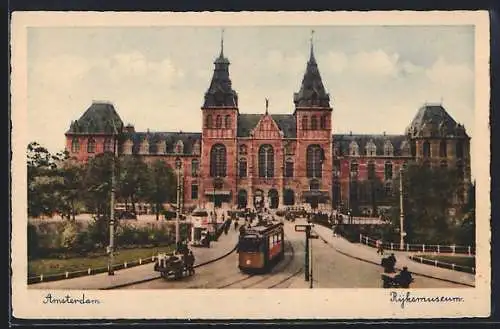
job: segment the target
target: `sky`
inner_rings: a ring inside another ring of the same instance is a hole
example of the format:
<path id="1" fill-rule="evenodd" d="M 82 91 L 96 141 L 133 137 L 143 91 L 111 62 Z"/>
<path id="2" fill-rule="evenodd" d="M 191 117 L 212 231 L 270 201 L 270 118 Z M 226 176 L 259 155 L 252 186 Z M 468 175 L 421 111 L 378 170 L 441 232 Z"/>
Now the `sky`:
<path id="1" fill-rule="evenodd" d="M 315 55 L 325 88 L 329 91 L 333 110 L 333 133 L 373 133 L 402 134 L 424 102 L 441 103 L 457 122 L 464 124 L 470 137 L 474 137 L 474 26 L 309 26 L 229 27 L 224 29 L 224 54 L 230 61 L 230 75 L 234 89 L 238 92 L 240 113 L 265 113 L 265 99 L 269 98 L 269 113 L 294 113 L 293 94 L 299 90 L 309 54 L 312 28 Z M 220 52 L 221 27 L 172 27 L 32 27 L 28 29 L 28 111 L 29 139 L 45 146 L 53 153 L 64 149 L 64 134 L 72 120 L 78 119 L 94 100 L 105 100 L 113 103 L 125 124 L 132 123 L 139 130 L 201 132 L 201 106 L 213 72 L 213 62 Z"/>

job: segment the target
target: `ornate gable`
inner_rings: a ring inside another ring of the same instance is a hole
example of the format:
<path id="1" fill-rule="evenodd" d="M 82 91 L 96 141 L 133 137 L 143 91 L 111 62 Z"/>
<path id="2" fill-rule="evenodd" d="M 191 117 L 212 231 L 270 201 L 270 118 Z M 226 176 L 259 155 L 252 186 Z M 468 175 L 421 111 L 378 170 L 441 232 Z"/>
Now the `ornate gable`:
<path id="1" fill-rule="evenodd" d="M 254 129 L 251 131 L 251 135 L 255 138 L 264 139 L 279 139 L 283 138 L 283 132 L 279 128 L 277 124 L 270 115 L 265 115 L 261 117 L 261 118 Z"/>

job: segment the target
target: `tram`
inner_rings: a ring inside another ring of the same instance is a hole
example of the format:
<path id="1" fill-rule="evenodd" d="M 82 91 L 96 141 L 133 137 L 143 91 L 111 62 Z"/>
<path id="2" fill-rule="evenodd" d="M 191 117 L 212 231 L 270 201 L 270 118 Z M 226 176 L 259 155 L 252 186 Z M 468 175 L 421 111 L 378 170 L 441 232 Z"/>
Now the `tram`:
<path id="1" fill-rule="evenodd" d="M 272 223 L 272 224 L 256 226 L 246 229 L 240 233 L 238 245 L 239 261 L 238 266 L 241 272 L 250 273 L 263 273 L 268 272 L 278 263 L 284 258 L 284 232 L 283 223 Z"/>

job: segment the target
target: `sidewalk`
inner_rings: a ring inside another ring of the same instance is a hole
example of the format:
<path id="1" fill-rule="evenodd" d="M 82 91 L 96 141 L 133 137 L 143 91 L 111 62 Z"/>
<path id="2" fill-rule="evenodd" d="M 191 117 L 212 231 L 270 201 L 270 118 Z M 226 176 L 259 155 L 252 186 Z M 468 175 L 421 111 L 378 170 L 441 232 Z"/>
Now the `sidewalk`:
<path id="1" fill-rule="evenodd" d="M 141 265 L 127 269 L 115 271 L 114 275 L 110 276 L 106 273 L 99 274 L 64 280 L 33 284 L 29 285 L 28 288 L 35 289 L 108 289 L 140 281 L 145 281 L 157 278 L 161 275 L 153 270 L 153 263 L 144 265 Z M 192 247 L 191 249 L 195 257 L 195 266 L 214 259 L 230 252 L 236 245 L 239 233 L 232 228 L 228 231 L 228 235 L 222 234 L 217 242 L 212 242 L 210 248 Z"/>
<path id="2" fill-rule="evenodd" d="M 397 260 L 396 268 L 400 269 L 405 266 L 414 274 L 461 284 L 473 287 L 475 286 L 475 276 L 471 274 L 423 264 L 410 260 L 407 256 L 415 254 L 410 252 L 392 251 L 386 251 L 385 254 L 394 253 Z M 352 243 L 339 236 L 334 237 L 331 229 L 320 225 L 315 224 L 313 230 L 318 234 L 320 238 L 324 240 L 335 248 L 338 252 L 356 259 L 379 265 L 381 262 L 381 256 L 376 253 L 376 249 L 357 243 Z M 298 224 L 306 223 L 305 219 L 297 219 Z"/>

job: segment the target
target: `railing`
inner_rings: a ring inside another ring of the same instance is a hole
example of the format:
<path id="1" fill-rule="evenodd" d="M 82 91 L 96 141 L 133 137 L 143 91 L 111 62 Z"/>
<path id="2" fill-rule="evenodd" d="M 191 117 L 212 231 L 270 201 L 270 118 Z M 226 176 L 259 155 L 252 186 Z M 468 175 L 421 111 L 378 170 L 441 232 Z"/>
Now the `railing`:
<path id="1" fill-rule="evenodd" d="M 67 271 L 63 273 L 49 274 L 47 275 L 41 274 L 34 276 L 28 277 L 28 284 L 61 280 L 93 275 L 108 272 L 109 267 L 99 267 L 97 268 L 89 268 L 85 270 L 72 271 L 72 272 Z M 153 254 L 151 257 L 145 258 L 140 258 L 140 259 L 122 263 L 120 264 L 115 264 L 112 266 L 113 270 L 119 270 L 146 264 L 151 263 L 155 261 L 157 256 Z"/>
<path id="2" fill-rule="evenodd" d="M 474 246 L 453 245 L 439 244 L 410 244 L 406 243 L 403 245 L 403 249 L 400 249 L 400 244 L 393 242 L 383 242 L 382 245 L 384 250 L 398 251 L 415 252 L 423 253 L 448 254 L 459 254 L 473 256 L 476 251 Z M 376 248 L 379 246 L 379 240 L 371 238 L 360 233 L 359 242 L 368 246 Z"/>
<path id="3" fill-rule="evenodd" d="M 410 255 L 409 258 L 410 259 L 414 261 L 418 262 L 422 264 L 431 265 L 438 267 L 449 269 L 456 271 L 464 272 L 468 273 L 475 274 L 475 268 L 456 264 L 438 261 L 439 260 L 428 259 L 424 257 L 416 255 Z"/>

